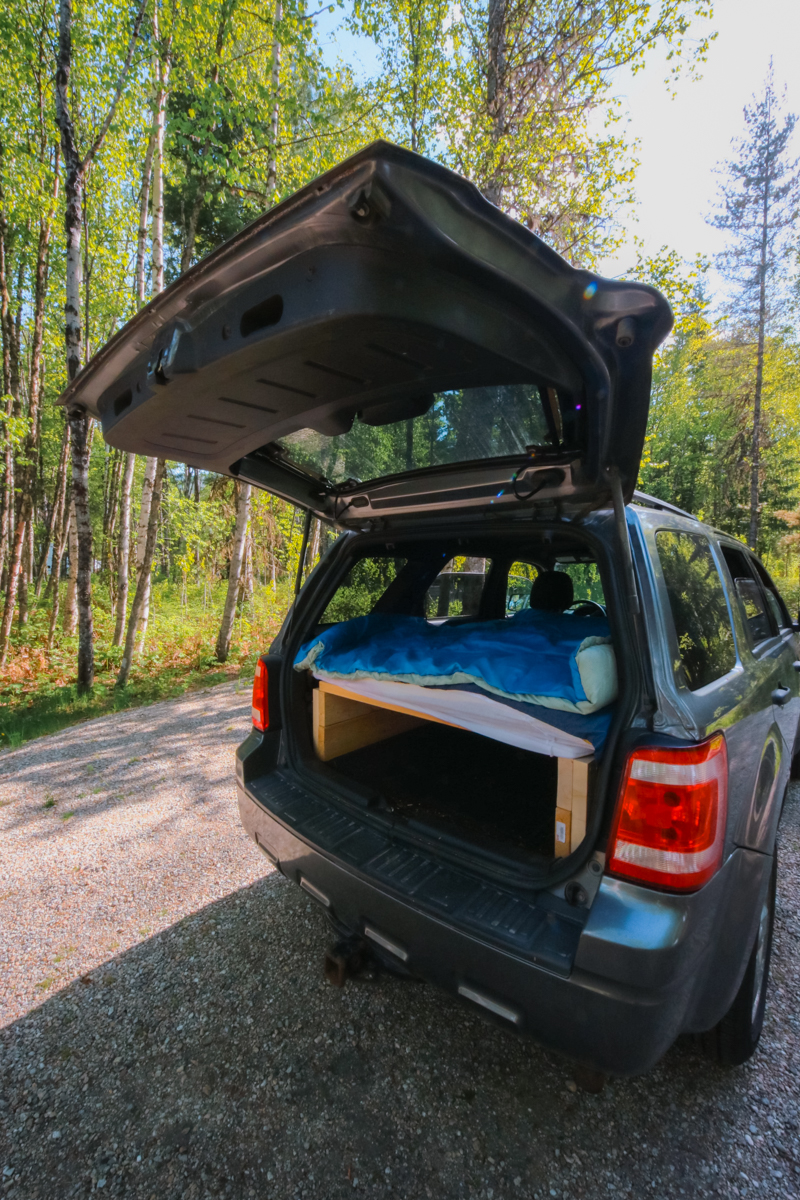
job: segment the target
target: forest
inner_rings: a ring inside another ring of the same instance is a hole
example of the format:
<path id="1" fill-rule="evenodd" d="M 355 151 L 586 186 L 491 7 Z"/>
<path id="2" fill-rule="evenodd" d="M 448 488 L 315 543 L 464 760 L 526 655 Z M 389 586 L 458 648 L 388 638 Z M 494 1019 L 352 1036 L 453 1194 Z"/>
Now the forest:
<path id="1" fill-rule="evenodd" d="M 374 44 L 380 68 L 368 78 L 326 50 L 319 23 L 335 9 L 304 0 L 123 0 L 6 0 L 0 16 L 5 87 L 0 95 L 0 310 L 3 394 L 0 400 L 0 747 L 81 718 L 248 673 L 278 628 L 294 592 L 305 517 L 284 501 L 221 476 L 113 450 L 83 412 L 66 413 L 56 399 L 98 348 L 153 296 L 260 214 L 375 138 L 385 137 L 451 166 L 575 265 L 593 269 L 624 239 L 635 196 L 637 147 L 626 139 L 614 87 L 620 71 L 659 70 L 667 62 L 669 88 L 702 69 L 712 38 L 699 33 L 714 15 L 709 0 L 390 0 L 340 0 L 336 13 L 345 30 Z M 782 109 L 779 83 L 768 76 L 741 118 L 741 135 L 721 173 L 718 208 L 709 220 L 724 232 L 726 249 L 715 264 L 725 294 L 711 294 L 708 259 L 685 263 L 672 247 L 631 263 L 627 275 L 661 287 L 676 311 L 676 327 L 658 355 L 640 487 L 736 535 L 759 551 L 794 611 L 800 600 L 800 391 L 796 327 L 798 174 L 791 152 L 795 117 Z M 310 569 L 335 533 L 313 521 L 306 564 Z"/>

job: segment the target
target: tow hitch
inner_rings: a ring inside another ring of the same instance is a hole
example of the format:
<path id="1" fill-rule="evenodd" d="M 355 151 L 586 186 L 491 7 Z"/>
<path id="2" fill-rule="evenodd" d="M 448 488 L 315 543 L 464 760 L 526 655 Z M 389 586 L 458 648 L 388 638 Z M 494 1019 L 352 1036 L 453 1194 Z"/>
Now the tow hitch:
<path id="1" fill-rule="evenodd" d="M 324 976 L 330 984 L 336 987 L 344 987 L 347 979 L 357 975 L 361 972 L 371 957 L 370 950 L 363 938 L 355 937 L 341 938 L 324 952 Z"/>

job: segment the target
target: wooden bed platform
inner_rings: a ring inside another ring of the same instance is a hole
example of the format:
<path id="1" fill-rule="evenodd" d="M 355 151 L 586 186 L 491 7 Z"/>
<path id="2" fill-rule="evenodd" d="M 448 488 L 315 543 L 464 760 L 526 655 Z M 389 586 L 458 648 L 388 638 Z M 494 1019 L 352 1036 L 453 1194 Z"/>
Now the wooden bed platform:
<path id="1" fill-rule="evenodd" d="M 318 757 L 326 762 L 430 722 L 460 727 L 455 724 L 395 704 L 354 696 L 345 685 L 320 680 L 313 692 L 313 740 Z M 554 857 L 565 857 L 581 843 L 585 837 L 594 763 L 592 755 L 578 759 L 558 758 L 558 781 L 556 803 Z"/>

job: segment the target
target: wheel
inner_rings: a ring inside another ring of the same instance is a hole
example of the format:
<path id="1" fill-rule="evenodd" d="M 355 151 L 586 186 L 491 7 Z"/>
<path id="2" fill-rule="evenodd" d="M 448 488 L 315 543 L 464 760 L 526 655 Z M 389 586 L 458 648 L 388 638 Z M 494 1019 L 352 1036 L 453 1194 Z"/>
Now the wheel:
<path id="1" fill-rule="evenodd" d="M 702 1050 L 711 1059 L 725 1066 L 738 1066 L 750 1058 L 758 1045 L 763 1025 L 771 955 L 776 893 L 777 867 L 777 849 L 774 854 L 770 882 L 762 907 L 756 941 L 739 990 L 729 1010 L 715 1028 L 699 1036 Z"/>

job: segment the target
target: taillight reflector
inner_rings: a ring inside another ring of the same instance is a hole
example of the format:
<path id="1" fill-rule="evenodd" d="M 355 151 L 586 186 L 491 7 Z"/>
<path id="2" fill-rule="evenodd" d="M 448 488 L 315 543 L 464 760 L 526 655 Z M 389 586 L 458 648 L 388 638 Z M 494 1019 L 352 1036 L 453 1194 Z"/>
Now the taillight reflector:
<path id="1" fill-rule="evenodd" d="M 259 659 L 256 666 L 252 696 L 252 721 L 255 728 L 261 731 L 266 731 L 269 727 L 268 688 L 268 670 L 264 661 Z"/>
<path id="2" fill-rule="evenodd" d="M 718 734 L 705 742 L 687 749 L 643 748 L 633 751 L 627 763 L 610 842 L 611 852 L 607 870 L 615 875 L 676 891 L 695 890 L 707 882 L 721 865 L 727 812 L 727 756 L 724 735 Z"/>

